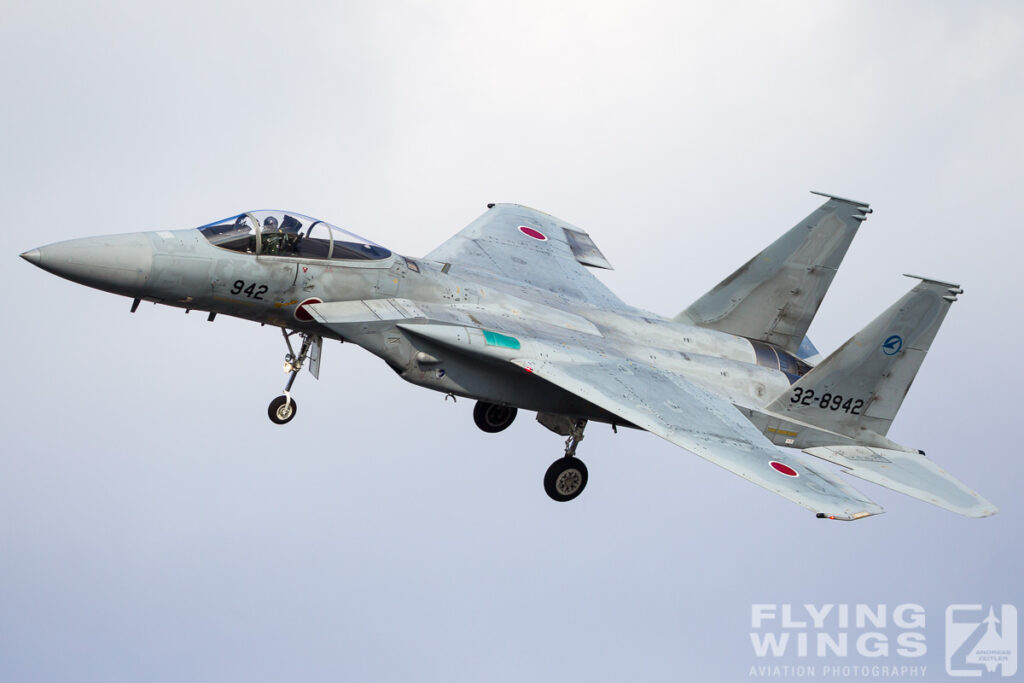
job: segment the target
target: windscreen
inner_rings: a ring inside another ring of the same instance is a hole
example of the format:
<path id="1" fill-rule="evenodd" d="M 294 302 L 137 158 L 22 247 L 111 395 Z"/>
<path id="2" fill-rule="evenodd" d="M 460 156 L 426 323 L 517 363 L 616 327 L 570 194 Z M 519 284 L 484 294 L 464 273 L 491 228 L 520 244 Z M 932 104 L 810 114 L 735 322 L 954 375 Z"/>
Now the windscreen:
<path id="1" fill-rule="evenodd" d="M 243 213 L 201 226 L 199 230 L 213 245 L 241 253 L 309 259 L 354 260 L 379 260 L 392 256 L 390 251 L 353 233 L 323 221 L 293 212 L 274 210 L 265 210 Z"/>

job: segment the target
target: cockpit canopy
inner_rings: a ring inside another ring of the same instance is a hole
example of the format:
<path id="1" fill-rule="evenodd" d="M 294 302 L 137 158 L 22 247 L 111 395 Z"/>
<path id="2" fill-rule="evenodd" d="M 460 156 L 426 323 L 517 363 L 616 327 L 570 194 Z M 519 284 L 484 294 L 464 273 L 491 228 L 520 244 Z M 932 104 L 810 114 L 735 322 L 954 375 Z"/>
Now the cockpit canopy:
<path id="1" fill-rule="evenodd" d="M 387 258 L 391 255 L 390 251 L 355 234 L 325 222 L 298 213 L 273 210 L 263 210 L 244 213 L 201 226 L 197 228 L 213 245 L 242 253 L 312 259 L 359 260 L 378 260 Z"/>

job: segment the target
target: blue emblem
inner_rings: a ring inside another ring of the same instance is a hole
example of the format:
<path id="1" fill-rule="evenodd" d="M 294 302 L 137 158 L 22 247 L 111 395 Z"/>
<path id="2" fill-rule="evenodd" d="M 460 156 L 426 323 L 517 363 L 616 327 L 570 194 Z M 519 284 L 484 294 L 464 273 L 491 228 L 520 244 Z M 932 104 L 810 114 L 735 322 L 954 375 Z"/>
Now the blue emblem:
<path id="1" fill-rule="evenodd" d="M 899 335 L 890 335 L 885 341 L 882 346 L 883 352 L 887 355 L 891 356 L 897 354 L 902 349 L 903 341 Z"/>

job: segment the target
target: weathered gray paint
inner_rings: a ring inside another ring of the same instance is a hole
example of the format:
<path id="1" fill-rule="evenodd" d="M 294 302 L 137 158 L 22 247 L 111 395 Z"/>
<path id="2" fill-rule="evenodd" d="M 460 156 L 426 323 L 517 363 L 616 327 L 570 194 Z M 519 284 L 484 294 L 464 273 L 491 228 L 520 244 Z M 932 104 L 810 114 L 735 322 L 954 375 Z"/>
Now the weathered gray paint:
<path id="1" fill-rule="evenodd" d="M 858 439 L 862 435 L 886 435 L 950 307 L 962 290 L 956 285 L 924 279 L 920 283 L 798 381 L 793 388 L 813 390 L 818 397 L 827 394 L 861 397 L 865 400 L 860 416 L 838 411 L 822 411 L 815 407 L 792 402 L 785 395 L 768 407 L 770 411 L 795 419 L 810 419 L 820 426 Z M 900 338 L 900 348 L 890 355 L 880 351 L 880 345 L 893 336 Z"/>
<path id="2" fill-rule="evenodd" d="M 719 330 L 747 338 L 765 341 L 793 353 L 797 351 L 860 225 L 871 211 L 866 203 L 826 195 L 828 201 L 686 309 L 676 320 Z"/>
<path id="3" fill-rule="evenodd" d="M 382 359 L 406 381 L 441 392 L 577 420 L 591 420 L 646 429 L 819 514 L 840 519 L 854 519 L 882 512 L 882 508 L 797 453 L 778 450 L 775 444 L 800 448 L 865 446 L 911 452 L 883 437 L 952 299 L 950 286 L 927 280 L 795 385 L 778 368 L 759 365 L 749 337 L 795 352 L 867 208 L 864 203 L 832 199 L 678 317 L 672 321 L 624 304 L 583 266 L 611 267 L 584 231 L 551 216 L 516 204 L 493 205 L 485 214 L 421 260 L 394 254 L 380 260 L 328 260 L 239 253 L 211 245 L 197 229 L 87 238 L 54 244 L 23 254 L 27 261 L 67 279 L 125 296 L 233 316 L 357 344 Z M 958 496 L 967 488 L 944 473 L 907 466 L 891 487 L 906 492 L 928 489 L 932 495 L 920 497 L 966 515 L 996 511 L 983 499 L 970 508 Z M 792 392 L 826 375 L 834 392 L 874 392 L 858 421 L 841 412 L 792 405 Z M 880 356 L 881 342 L 895 330 L 906 340 L 898 360 Z M 268 286 L 263 301 L 230 293 L 236 280 Z M 295 318 L 297 306 L 313 297 L 323 302 L 304 306 L 314 320 L 303 322 Z M 515 338 L 515 344 L 489 344 L 484 330 Z M 857 476 L 881 482 L 885 473 L 860 467 Z M 788 476 L 768 465 L 775 460 L 799 476 Z M 850 466 L 837 455 L 831 461 Z"/>

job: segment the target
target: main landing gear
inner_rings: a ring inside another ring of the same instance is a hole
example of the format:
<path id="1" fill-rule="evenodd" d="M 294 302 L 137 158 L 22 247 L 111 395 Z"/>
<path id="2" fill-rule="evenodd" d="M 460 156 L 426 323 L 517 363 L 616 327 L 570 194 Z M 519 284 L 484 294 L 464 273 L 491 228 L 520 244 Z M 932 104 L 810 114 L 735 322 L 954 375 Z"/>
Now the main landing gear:
<path id="1" fill-rule="evenodd" d="M 504 430 L 512 424 L 517 414 L 517 408 L 510 406 L 505 406 L 482 401 L 478 401 L 474 407 L 473 416 L 475 424 L 483 431 L 489 433 L 496 433 Z"/>
<path id="2" fill-rule="evenodd" d="M 282 395 L 273 399 L 268 406 L 268 415 L 271 421 L 277 424 L 286 424 L 294 418 L 297 412 L 297 405 L 290 395 L 290 390 L 298 374 L 306 360 L 310 359 L 310 369 L 314 376 L 318 376 L 318 371 L 321 340 L 319 336 L 298 332 L 292 332 L 282 329 L 282 333 L 289 352 L 285 355 L 284 371 L 290 374 Z M 298 356 L 294 352 L 290 339 L 293 334 L 300 334 L 302 340 Z"/>
<path id="3" fill-rule="evenodd" d="M 586 486 L 588 479 L 588 472 L 585 464 L 575 456 L 576 449 L 579 443 L 584 438 L 583 434 L 587 420 L 574 420 L 571 424 L 565 446 L 565 452 L 564 457 L 557 459 L 548 469 L 544 478 L 544 487 L 547 494 L 554 500 L 560 502 L 566 502 L 572 500 L 581 494 Z"/>
<path id="4" fill-rule="evenodd" d="M 548 496 L 558 502 L 566 502 L 574 499 L 580 495 L 586 486 L 588 479 L 588 471 L 586 465 L 575 456 L 578 445 L 583 439 L 587 420 L 570 417 L 565 415 L 538 412 L 537 419 L 545 428 L 566 437 L 564 456 L 552 463 L 544 475 L 544 489 Z M 477 401 L 473 414 L 476 425 L 484 432 L 493 433 L 499 432 L 509 427 L 516 418 L 518 408 L 481 401 Z"/>

